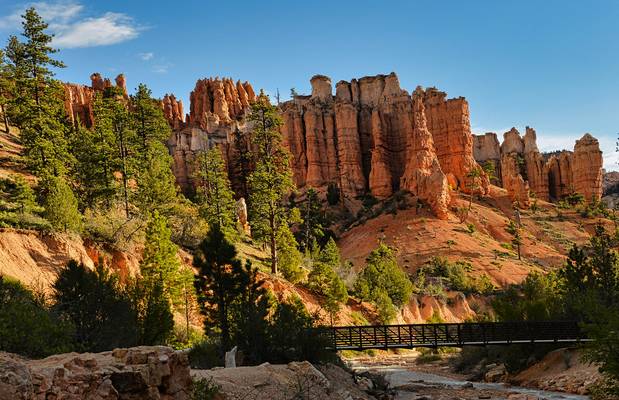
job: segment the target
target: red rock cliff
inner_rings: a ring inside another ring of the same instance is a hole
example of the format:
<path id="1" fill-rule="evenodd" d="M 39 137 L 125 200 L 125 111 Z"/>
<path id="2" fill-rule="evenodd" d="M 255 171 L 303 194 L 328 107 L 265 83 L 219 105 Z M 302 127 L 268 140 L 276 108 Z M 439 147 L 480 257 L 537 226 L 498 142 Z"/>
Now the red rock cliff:
<path id="1" fill-rule="evenodd" d="M 128 96 L 126 88 L 126 82 L 123 74 L 118 75 L 115 79 L 116 85 L 112 84 L 111 80 L 107 78 L 104 79 L 99 73 L 94 73 L 90 76 L 91 82 L 91 86 L 69 83 L 64 83 L 65 97 L 65 108 L 72 124 L 77 124 L 78 120 L 84 126 L 88 128 L 93 127 L 93 107 L 94 97 L 97 92 L 102 92 L 109 88 L 116 86 L 121 89 L 122 93 L 125 98 Z"/>
<path id="2" fill-rule="evenodd" d="M 490 139 L 497 136 L 491 133 L 475 137 L 475 159 L 481 163 L 496 160 L 496 156 L 500 153 L 501 182 L 497 182 L 507 190 L 513 200 L 525 204 L 529 202 L 527 192 L 533 193 L 537 198 L 544 200 L 558 200 L 574 192 L 582 194 L 587 201 L 600 199 L 602 194 L 602 172 L 603 160 L 598 141 L 589 134 L 585 134 L 581 139 L 576 141 L 574 152 L 564 151 L 545 154 L 541 154 L 536 143 L 537 135 L 534 129 L 527 127 L 524 137 L 514 128 L 504 134 L 504 140 L 499 149 L 498 142 Z"/>
<path id="3" fill-rule="evenodd" d="M 412 156 L 409 151 L 417 122 L 430 134 L 432 157 L 437 158 L 439 168 L 449 179 L 453 187 L 466 190 L 471 187 L 466 176 L 472 169 L 479 168 L 473 157 L 473 139 L 468 118 L 468 105 L 463 98 L 447 100 L 445 94 L 432 89 L 417 91 L 425 111 L 416 113 L 413 109 L 414 100 L 405 90 L 401 89 L 396 74 L 388 74 L 337 82 L 334 97 L 329 77 L 318 75 L 312 78 L 312 96 L 298 96 L 282 105 L 284 124 L 282 131 L 285 141 L 292 155 L 292 165 L 296 182 L 299 187 L 326 187 L 329 183 L 339 185 L 347 197 L 369 193 L 378 198 L 386 198 L 401 189 L 410 190 L 412 186 L 400 187 L 408 162 Z M 481 192 L 485 192 L 489 183 L 483 173 L 477 186 Z M 427 121 L 416 121 L 422 114 Z"/>
<path id="4" fill-rule="evenodd" d="M 191 103 L 189 115 L 183 117 L 183 104 L 172 95 L 166 95 L 162 100 L 163 112 L 174 131 L 168 142 L 168 146 L 174 161 L 173 170 L 179 185 L 184 191 L 191 191 L 193 187 L 193 181 L 195 158 L 200 151 L 204 151 L 213 146 L 220 146 L 223 152 L 233 187 L 239 196 L 245 195 L 243 181 L 239 177 L 239 172 L 234 170 L 239 153 L 239 146 L 244 147 L 248 146 L 246 135 L 248 130 L 244 117 L 250 105 L 256 98 L 255 92 L 249 83 L 235 82 L 229 78 L 209 78 L 198 80 L 195 87 L 190 96 Z"/>

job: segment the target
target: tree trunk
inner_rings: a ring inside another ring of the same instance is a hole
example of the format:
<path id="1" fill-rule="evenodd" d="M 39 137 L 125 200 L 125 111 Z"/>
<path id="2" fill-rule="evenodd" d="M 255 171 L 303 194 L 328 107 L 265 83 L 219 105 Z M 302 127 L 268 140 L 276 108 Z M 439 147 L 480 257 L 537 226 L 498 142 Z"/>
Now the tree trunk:
<path id="1" fill-rule="evenodd" d="M 274 274 L 278 274 L 277 256 L 276 239 L 275 234 L 271 234 L 271 272 Z"/>
<path id="2" fill-rule="evenodd" d="M 269 221 L 270 227 L 270 236 L 271 258 L 271 272 L 276 275 L 278 271 L 277 258 L 276 237 L 275 216 L 272 214 Z"/>

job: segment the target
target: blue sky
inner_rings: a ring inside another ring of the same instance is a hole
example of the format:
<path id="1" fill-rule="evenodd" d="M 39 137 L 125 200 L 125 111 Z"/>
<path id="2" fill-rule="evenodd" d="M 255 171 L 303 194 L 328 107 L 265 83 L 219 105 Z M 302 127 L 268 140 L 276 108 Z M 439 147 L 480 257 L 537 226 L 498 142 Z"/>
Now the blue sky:
<path id="1" fill-rule="evenodd" d="M 333 81 L 395 71 L 399 76 L 402 87 L 410 91 L 418 85 L 439 87 L 452 97 L 465 96 L 470 102 L 472 127 L 475 133 L 494 131 L 501 134 L 514 125 L 523 132 L 526 125 L 535 127 L 541 150 L 572 149 L 575 140 L 587 131 L 599 138 L 605 155 L 605 168 L 618 169 L 614 143 L 619 126 L 619 1 L 461 1 L 357 1 L 241 0 L 233 1 L 55 0 L 33 3 L 16 0 L 0 0 L 0 40 L 19 29 L 19 13 L 26 5 L 35 4 L 50 22 L 67 68 L 57 74 L 63 80 L 87 84 L 92 71 L 111 77 L 124 71 L 130 90 L 142 82 L 150 86 L 157 97 L 171 91 L 186 102 L 197 79 L 210 76 L 226 76 L 251 82 L 253 86 L 274 94 L 277 88 L 285 97 L 293 86 L 299 92 L 309 92 L 309 77 L 318 73 L 330 76 Z"/>

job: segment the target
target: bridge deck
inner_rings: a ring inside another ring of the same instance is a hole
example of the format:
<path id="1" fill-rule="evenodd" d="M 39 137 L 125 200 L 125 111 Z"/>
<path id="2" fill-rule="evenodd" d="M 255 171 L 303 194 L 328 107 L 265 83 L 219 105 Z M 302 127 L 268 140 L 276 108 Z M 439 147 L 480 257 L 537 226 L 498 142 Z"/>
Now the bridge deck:
<path id="1" fill-rule="evenodd" d="M 554 322 L 511 322 L 453 323 L 394 325 L 329 327 L 322 329 L 321 334 L 330 342 L 329 349 L 338 350 L 392 349 L 398 348 L 433 347 L 454 347 L 488 345 L 502 345 L 524 343 L 573 343 L 589 341 L 576 322 L 564 321 Z"/>

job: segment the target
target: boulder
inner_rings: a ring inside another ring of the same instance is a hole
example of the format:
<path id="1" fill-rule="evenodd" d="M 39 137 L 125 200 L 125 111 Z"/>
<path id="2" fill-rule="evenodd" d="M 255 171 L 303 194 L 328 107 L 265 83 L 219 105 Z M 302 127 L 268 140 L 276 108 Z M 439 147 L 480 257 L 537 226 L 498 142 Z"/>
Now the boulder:
<path id="1" fill-rule="evenodd" d="M 56 355 L 40 360 L 24 360 L 14 355 L 0 354 L 0 398 L 32 400 L 58 399 L 127 400 L 148 399 L 188 400 L 191 396 L 191 380 L 189 366 L 186 354 L 161 346 L 145 346 L 98 353 L 72 353 Z"/>
<path id="2" fill-rule="evenodd" d="M 504 364 L 494 365 L 490 364 L 488 367 L 487 371 L 484 376 L 484 380 L 487 382 L 500 382 L 505 380 L 508 374 L 506 368 Z"/>

